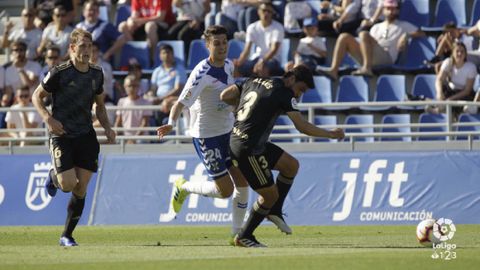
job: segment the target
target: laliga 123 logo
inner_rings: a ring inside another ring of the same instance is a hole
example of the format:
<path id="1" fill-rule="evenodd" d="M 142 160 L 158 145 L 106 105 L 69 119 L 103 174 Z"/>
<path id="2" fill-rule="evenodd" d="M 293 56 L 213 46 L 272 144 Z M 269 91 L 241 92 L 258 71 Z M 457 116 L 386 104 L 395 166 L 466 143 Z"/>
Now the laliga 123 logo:
<path id="1" fill-rule="evenodd" d="M 52 198 L 49 196 L 45 187 L 45 183 L 47 180 L 49 170 L 51 166 L 51 162 L 43 163 L 34 163 L 34 171 L 30 173 L 27 188 L 25 195 L 25 202 L 28 208 L 34 211 L 39 211 L 45 208 L 50 202 Z"/>
<path id="2" fill-rule="evenodd" d="M 455 226 L 451 219 L 444 218 L 440 218 L 434 223 L 433 228 L 433 237 L 438 240 L 432 244 L 434 252 L 431 257 L 434 259 L 452 260 L 457 258 L 456 248 L 456 244 L 446 243 L 454 237 L 456 230 Z"/>

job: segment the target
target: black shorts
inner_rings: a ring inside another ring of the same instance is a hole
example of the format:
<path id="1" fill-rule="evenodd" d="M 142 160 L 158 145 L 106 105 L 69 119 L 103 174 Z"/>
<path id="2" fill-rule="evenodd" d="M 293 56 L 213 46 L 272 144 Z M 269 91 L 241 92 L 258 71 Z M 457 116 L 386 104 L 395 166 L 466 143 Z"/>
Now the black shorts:
<path id="1" fill-rule="evenodd" d="M 267 142 L 265 146 L 265 150 L 261 153 L 256 155 L 236 155 L 232 152 L 233 165 L 237 166 L 245 177 L 252 189 L 256 190 L 262 188 L 269 187 L 275 183 L 273 177 L 271 170 L 272 170 L 284 152 L 285 151 L 273 143 Z"/>
<path id="2" fill-rule="evenodd" d="M 49 143 L 50 152 L 53 166 L 54 166 L 57 173 L 58 173 L 77 167 L 85 169 L 96 173 L 98 169 L 98 156 L 100 148 L 95 132 L 91 131 L 90 133 L 75 138 L 59 137 L 54 137 L 50 138 Z"/>

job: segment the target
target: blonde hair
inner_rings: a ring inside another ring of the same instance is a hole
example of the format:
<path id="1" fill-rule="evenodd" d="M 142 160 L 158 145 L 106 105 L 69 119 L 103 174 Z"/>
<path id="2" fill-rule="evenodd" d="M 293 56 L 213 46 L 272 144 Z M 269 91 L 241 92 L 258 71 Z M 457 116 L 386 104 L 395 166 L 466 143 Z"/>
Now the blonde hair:
<path id="1" fill-rule="evenodd" d="M 87 31 L 82 29 L 77 28 L 73 30 L 70 35 L 70 44 L 75 44 L 84 37 L 86 37 L 92 41 L 93 43 L 93 39 L 91 33 Z"/>

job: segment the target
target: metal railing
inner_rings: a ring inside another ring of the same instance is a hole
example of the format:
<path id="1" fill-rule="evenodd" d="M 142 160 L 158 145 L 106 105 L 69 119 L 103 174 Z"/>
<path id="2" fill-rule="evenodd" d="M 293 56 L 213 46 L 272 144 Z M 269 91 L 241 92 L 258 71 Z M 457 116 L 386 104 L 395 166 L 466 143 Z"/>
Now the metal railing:
<path id="1" fill-rule="evenodd" d="M 446 141 L 454 140 L 457 136 L 465 136 L 468 143 L 471 145 L 476 136 L 480 136 L 480 131 L 456 131 L 456 127 L 471 126 L 480 126 L 480 122 L 464 123 L 458 123 L 453 121 L 452 107 L 469 105 L 480 106 L 478 103 L 462 101 L 407 101 L 403 102 L 361 102 L 327 103 L 302 103 L 298 104 L 300 111 L 307 111 L 307 118 L 312 123 L 319 110 L 326 110 L 337 107 L 348 107 L 352 109 L 366 106 L 379 107 L 387 106 L 396 107 L 400 106 L 404 108 L 408 106 L 416 107 L 420 106 L 433 105 L 445 106 L 445 111 L 447 119 L 446 123 L 421 123 L 399 124 L 369 124 L 347 125 L 343 124 L 333 125 L 324 125 L 319 127 L 330 129 L 335 127 L 346 128 L 374 128 L 374 133 L 346 133 L 347 142 L 355 145 L 357 138 L 374 138 L 374 142 L 381 138 L 388 138 L 409 137 L 413 138 L 446 136 Z M 22 141 L 32 143 L 46 144 L 48 140 L 48 130 L 44 127 L 43 128 L 25 129 L 21 128 L 15 129 L 0 129 L 0 144 L 8 147 L 12 147 Z M 161 143 L 156 134 L 156 127 L 132 128 L 124 128 L 120 127 L 113 130 L 120 133 L 124 131 L 143 131 L 149 134 L 136 136 L 126 135 L 117 135 L 117 142 L 123 147 L 130 140 L 147 143 Z M 301 139 L 301 143 L 310 143 L 315 142 L 315 139 L 300 133 L 293 133 L 283 134 L 273 133 L 270 138 L 273 140 L 278 139 Z M 169 142 L 177 144 L 191 142 L 190 136 L 180 134 L 179 125 L 177 125 L 175 132 L 178 135 L 168 135 L 163 138 L 161 142 Z M 127 107 L 107 106 L 107 111 L 128 110 L 146 110 L 155 111 L 160 110 L 158 106 L 151 105 L 147 106 L 133 106 Z M 23 138 L 8 137 L 5 135 L 11 132 L 34 132 L 42 135 L 30 136 Z M 412 132 L 381 132 L 381 128 L 391 128 L 393 127 L 410 127 Z M 430 132 L 413 131 L 421 127 L 445 127 L 446 131 Z M 0 108 L 0 112 L 34 111 L 34 107 L 24 107 L 22 108 Z M 275 126 L 273 130 L 292 130 L 296 128 L 292 125 L 284 125 L 280 126 Z M 99 142 L 106 142 L 106 137 L 101 135 L 103 128 L 97 128 Z M 342 115 L 342 112 L 336 111 L 331 112 Z M 370 112 L 377 115 L 380 112 Z"/>

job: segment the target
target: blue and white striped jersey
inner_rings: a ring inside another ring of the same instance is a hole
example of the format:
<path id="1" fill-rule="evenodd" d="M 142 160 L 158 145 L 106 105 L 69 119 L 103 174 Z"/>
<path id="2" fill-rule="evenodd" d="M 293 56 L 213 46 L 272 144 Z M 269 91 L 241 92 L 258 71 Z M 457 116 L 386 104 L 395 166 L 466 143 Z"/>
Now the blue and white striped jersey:
<path id="1" fill-rule="evenodd" d="M 189 77 L 179 98 L 179 102 L 190 108 L 190 119 L 189 132 L 192 137 L 197 138 L 208 138 L 224 134 L 230 132 L 233 126 L 234 118 L 232 112 L 232 107 L 220 100 L 220 93 L 229 85 L 234 84 L 233 72 L 234 66 L 231 60 L 226 59 L 223 67 L 219 68 L 211 65 L 208 59 L 204 59 L 195 67 Z"/>

